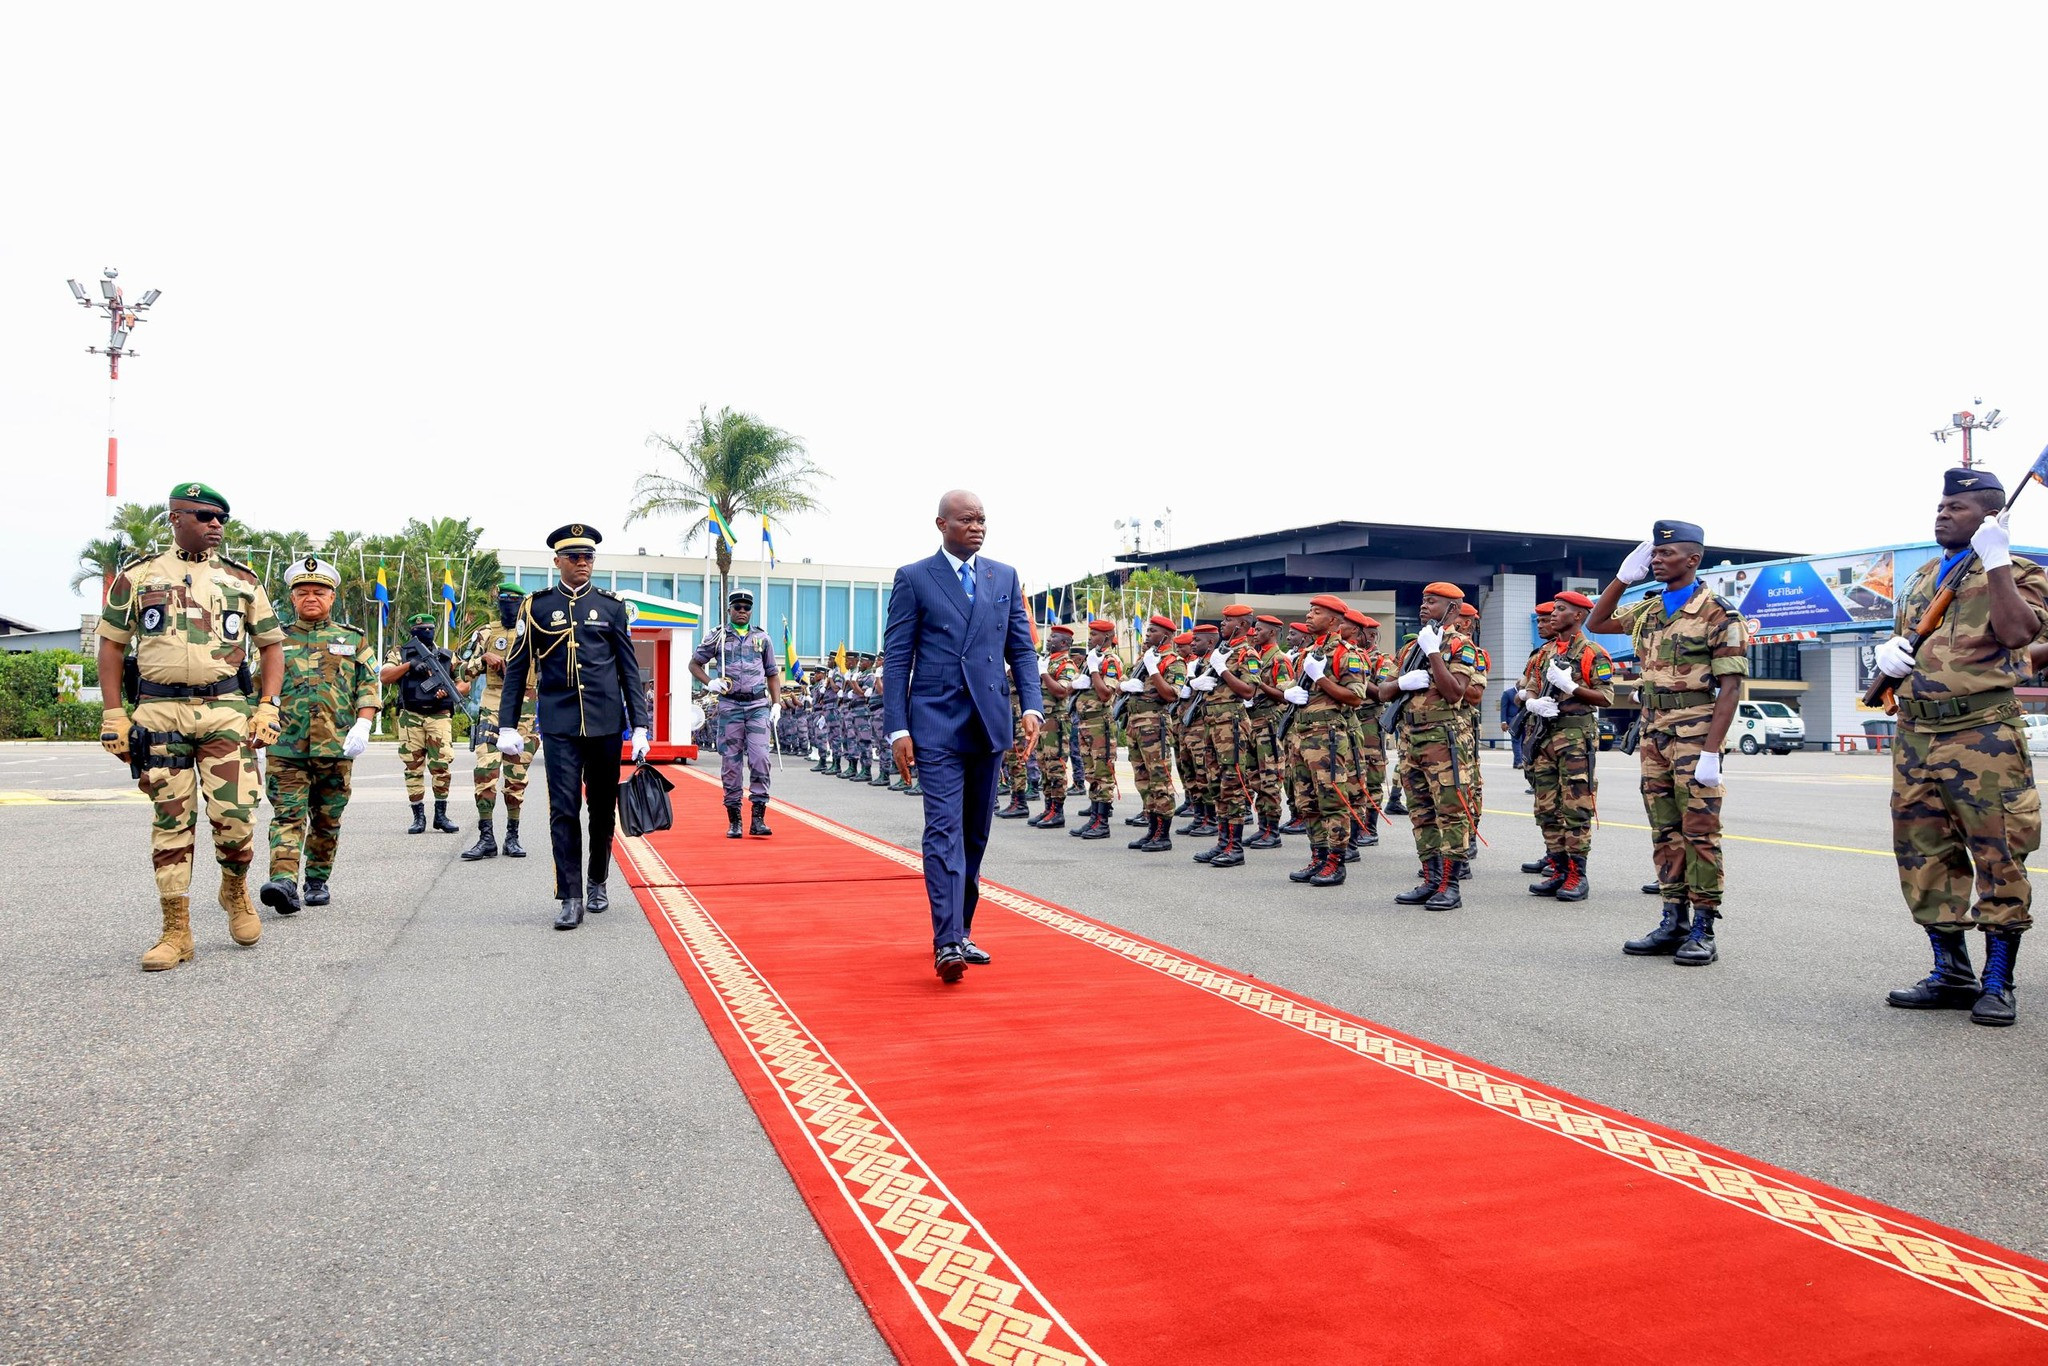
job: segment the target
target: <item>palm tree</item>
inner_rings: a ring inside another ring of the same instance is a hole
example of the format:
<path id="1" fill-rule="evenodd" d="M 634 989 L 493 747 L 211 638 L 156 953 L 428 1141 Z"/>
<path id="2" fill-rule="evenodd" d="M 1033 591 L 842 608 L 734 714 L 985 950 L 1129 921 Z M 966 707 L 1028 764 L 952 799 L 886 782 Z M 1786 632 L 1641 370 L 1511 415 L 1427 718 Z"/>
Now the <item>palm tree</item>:
<path id="1" fill-rule="evenodd" d="M 108 536 L 89 541 L 79 552 L 79 567 L 70 580 L 72 591 L 77 595 L 85 584 L 96 579 L 103 585 L 110 583 L 119 566 L 138 553 L 158 551 L 168 545 L 167 503 L 119 505 L 107 525 Z"/>
<path id="2" fill-rule="evenodd" d="M 727 406 L 715 417 L 702 405 L 698 417 L 682 440 L 657 433 L 649 434 L 646 446 L 672 454 L 682 463 L 679 476 L 653 470 L 638 477 L 626 525 L 651 515 L 680 514 L 694 518 L 680 538 L 684 543 L 700 532 L 710 533 L 721 581 L 720 602 L 725 598 L 732 559 L 731 546 L 711 529 L 710 509 L 737 535 L 742 518 L 766 517 L 770 523 L 823 508 L 812 492 L 815 479 L 828 477 L 811 462 L 801 439 Z"/>
<path id="3" fill-rule="evenodd" d="M 90 540 L 79 552 L 79 566 L 70 579 L 70 586 L 75 595 L 80 595 L 83 586 L 89 582 L 108 583 L 123 563 L 131 557 L 134 549 L 118 535 Z"/>

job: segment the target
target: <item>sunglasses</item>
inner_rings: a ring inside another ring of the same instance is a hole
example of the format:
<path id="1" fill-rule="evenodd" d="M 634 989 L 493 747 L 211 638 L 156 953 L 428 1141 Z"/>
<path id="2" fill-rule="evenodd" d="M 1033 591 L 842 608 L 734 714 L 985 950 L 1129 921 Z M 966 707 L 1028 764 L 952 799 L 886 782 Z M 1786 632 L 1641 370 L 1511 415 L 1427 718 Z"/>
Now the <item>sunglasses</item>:
<path id="1" fill-rule="evenodd" d="M 177 509 L 182 515 L 204 523 L 224 523 L 228 516 L 225 512 L 215 509 Z"/>
<path id="2" fill-rule="evenodd" d="M 573 562 L 586 563 L 594 561 L 594 554 L 590 552 L 574 551 L 561 552 L 561 557 Z"/>

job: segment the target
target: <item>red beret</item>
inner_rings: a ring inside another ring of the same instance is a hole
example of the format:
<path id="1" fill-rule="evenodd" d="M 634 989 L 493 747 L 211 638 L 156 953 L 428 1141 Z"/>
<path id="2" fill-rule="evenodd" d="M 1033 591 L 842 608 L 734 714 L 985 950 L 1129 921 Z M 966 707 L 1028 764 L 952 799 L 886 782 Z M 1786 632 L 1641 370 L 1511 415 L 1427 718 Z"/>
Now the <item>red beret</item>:
<path id="1" fill-rule="evenodd" d="M 1074 626 L 1066 623 L 1055 623 L 1049 629 L 1051 633 L 1059 633 L 1066 634 L 1070 636 L 1074 634 Z"/>
<path id="2" fill-rule="evenodd" d="M 1191 632 L 1202 632 L 1204 631 L 1220 633 L 1220 628 L 1216 623 L 1210 622 L 1198 622 L 1191 628 Z"/>
<path id="3" fill-rule="evenodd" d="M 1362 624 L 1366 627 L 1372 629 L 1376 629 L 1380 628 L 1381 624 L 1378 620 L 1368 616 L 1362 616 Z"/>
<path id="4" fill-rule="evenodd" d="M 1114 622 L 1110 620 L 1097 618 L 1090 621 L 1088 628 L 1092 631 L 1114 632 L 1116 628 Z"/>
<path id="5" fill-rule="evenodd" d="M 1575 590 L 1567 590 L 1557 595 L 1556 601 L 1583 608 L 1589 609 L 1594 606 L 1593 600 L 1586 595 Z"/>
<path id="6" fill-rule="evenodd" d="M 1169 618 L 1162 615 L 1154 614 L 1149 619 L 1150 623 L 1158 626 L 1169 631 L 1177 630 L 1178 623 Z"/>
<path id="7" fill-rule="evenodd" d="M 1463 590 L 1456 585 L 1440 581 L 1427 584 L 1423 591 L 1425 595 L 1431 595 L 1462 602 L 1464 598 Z"/>
<path id="8" fill-rule="evenodd" d="M 1281 619 L 1276 616 L 1268 614 L 1261 614 L 1256 617 L 1256 622 L 1278 626 L 1282 626 L 1287 625 Z"/>
<path id="9" fill-rule="evenodd" d="M 1359 611 L 1347 608 L 1342 615 L 1346 620 L 1362 627 L 1368 623 L 1368 619 Z"/>
<path id="10" fill-rule="evenodd" d="M 1540 615 L 1546 615 L 1552 612 L 1556 606 L 1555 602 L 1545 602 L 1537 605 L 1533 610 Z"/>
<path id="11" fill-rule="evenodd" d="M 1324 594 L 1313 597 L 1310 602 L 1311 606 L 1341 614 L 1349 610 L 1348 605 L 1339 598 L 1333 595 Z"/>
<path id="12" fill-rule="evenodd" d="M 1193 637 L 1192 632 L 1181 632 L 1173 637 L 1173 643 L 1177 645 L 1186 645 L 1191 644 Z"/>
<path id="13" fill-rule="evenodd" d="M 1254 609 L 1248 605 L 1240 604 L 1232 604 L 1224 609 L 1222 615 L 1226 617 L 1245 617 L 1254 615 Z"/>
<path id="14" fill-rule="evenodd" d="M 1478 610 L 1469 603 L 1465 603 L 1460 605 L 1460 615 L 1465 617 L 1476 618 L 1480 615 Z"/>
<path id="15" fill-rule="evenodd" d="M 1298 621 L 1287 623 L 1288 628 L 1294 630 L 1302 632 L 1305 634 L 1310 633 L 1310 629 L 1305 622 Z"/>

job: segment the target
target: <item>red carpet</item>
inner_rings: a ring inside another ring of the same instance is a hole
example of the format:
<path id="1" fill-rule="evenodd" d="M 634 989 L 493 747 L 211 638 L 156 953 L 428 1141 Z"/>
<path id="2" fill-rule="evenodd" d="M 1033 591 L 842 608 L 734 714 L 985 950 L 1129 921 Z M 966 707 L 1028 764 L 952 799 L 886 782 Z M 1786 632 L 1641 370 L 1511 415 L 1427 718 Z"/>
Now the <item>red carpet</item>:
<path id="1" fill-rule="evenodd" d="M 985 891 L 975 935 L 996 959 L 948 989 L 930 972 L 929 920 L 915 856 L 777 802 L 772 840 L 727 841 L 717 787 L 687 772 L 675 790 L 676 829 L 622 844 L 624 865 L 655 928 L 796 1182 L 892 1347 L 905 1362 L 1529 1362 L 2048 1362 L 2048 1266 L 1462 1057 L 1001 888 Z"/>

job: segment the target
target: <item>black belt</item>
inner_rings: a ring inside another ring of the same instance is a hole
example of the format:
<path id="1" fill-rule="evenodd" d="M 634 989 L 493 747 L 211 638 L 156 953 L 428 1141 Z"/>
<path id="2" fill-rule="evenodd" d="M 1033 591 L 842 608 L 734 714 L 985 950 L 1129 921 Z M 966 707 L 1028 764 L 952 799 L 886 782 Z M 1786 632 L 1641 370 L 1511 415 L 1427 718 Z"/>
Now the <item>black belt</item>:
<path id="1" fill-rule="evenodd" d="M 143 697 L 177 699 L 209 699 L 240 690 L 240 680 L 232 675 L 208 685 L 194 686 L 158 683 L 145 678 L 140 680 L 138 686 L 139 695 Z"/>
<path id="2" fill-rule="evenodd" d="M 1967 716 L 1983 714 L 2016 704 L 2016 693 L 2009 688 L 1977 694 L 1927 700 L 1898 698 L 1899 712 L 1911 719 L 1921 721 L 1938 721 L 1960 719 Z"/>
<path id="3" fill-rule="evenodd" d="M 765 694 L 754 692 L 729 691 L 720 695 L 722 700 L 744 703 L 757 700 Z"/>

